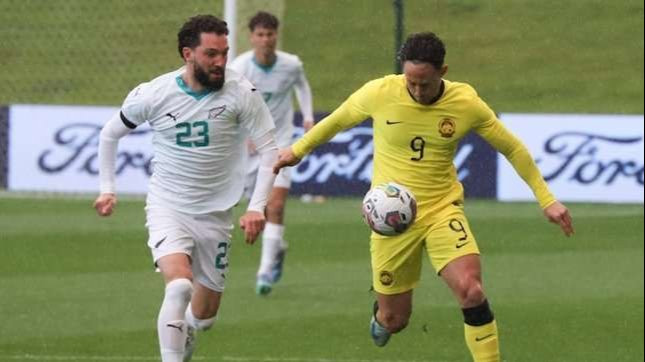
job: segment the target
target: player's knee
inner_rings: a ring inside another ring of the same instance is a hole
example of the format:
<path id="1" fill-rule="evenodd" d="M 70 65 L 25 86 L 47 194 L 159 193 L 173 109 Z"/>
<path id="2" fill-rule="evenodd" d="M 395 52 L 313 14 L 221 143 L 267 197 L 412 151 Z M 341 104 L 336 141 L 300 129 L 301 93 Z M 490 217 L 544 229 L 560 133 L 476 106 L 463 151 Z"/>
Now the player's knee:
<path id="1" fill-rule="evenodd" d="M 478 282 L 474 282 L 467 288 L 466 298 L 465 300 L 468 305 L 477 305 L 484 301 L 485 297 L 482 285 Z"/>
<path id="2" fill-rule="evenodd" d="M 466 306 L 480 305 L 485 299 L 484 291 L 482 285 L 480 281 L 474 278 L 464 279 L 460 284 L 460 287 L 458 293 L 461 305 Z"/>
<path id="3" fill-rule="evenodd" d="M 391 333 L 395 333 L 399 332 L 404 329 L 405 329 L 408 324 L 409 319 L 409 315 L 406 315 L 398 313 L 391 313 L 382 313 L 382 320 L 379 319 L 379 323 Z"/>
<path id="4" fill-rule="evenodd" d="M 168 284 L 172 281 L 180 279 L 186 279 L 191 281 L 193 277 L 192 270 L 189 257 L 186 255 L 178 253 L 163 257 L 157 263 L 158 266 L 167 284 Z"/>
<path id="5" fill-rule="evenodd" d="M 167 281 L 167 286 L 171 282 L 177 280 L 187 280 L 192 282 L 193 276 L 190 266 L 174 266 L 170 268 L 162 269 L 163 278 Z"/>

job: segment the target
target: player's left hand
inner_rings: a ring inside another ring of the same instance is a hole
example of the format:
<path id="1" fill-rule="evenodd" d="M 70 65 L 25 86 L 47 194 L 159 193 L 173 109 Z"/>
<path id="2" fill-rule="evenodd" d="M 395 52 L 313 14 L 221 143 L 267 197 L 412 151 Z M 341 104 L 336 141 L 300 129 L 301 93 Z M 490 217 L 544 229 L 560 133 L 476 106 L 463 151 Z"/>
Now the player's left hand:
<path id="1" fill-rule="evenodd" d="M 240 217 L 239 221 L 240 227 L 244 232 L 245 236 L 245 240 L 247 244 L 253 244 L 256 240 L 260 233 L 263 229 L 266 221 L 263 213 L 256 211 L 252 211 L 250 210 Z"/>
<path id="2" fill-rule="evenodd" d="M 544 213 L 548 220 L 553 223 L 558 224 L 561 228 L 566 236 L 570 236 L 574 234 L 574 230 L 571 217 L 567 208 L 560 202 L 556 201 L 544 209 Z"/>

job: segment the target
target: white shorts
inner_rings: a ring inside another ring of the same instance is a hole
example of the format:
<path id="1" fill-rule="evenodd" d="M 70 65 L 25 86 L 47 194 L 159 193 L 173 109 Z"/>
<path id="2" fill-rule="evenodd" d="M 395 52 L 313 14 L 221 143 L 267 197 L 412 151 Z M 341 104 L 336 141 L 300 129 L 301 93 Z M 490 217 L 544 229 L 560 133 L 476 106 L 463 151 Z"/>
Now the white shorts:
<path id="1" fill-rule="evenodd" d="M 232 211 L 215 212 L 208 214 L 195 215 L 183 213 L 159 206 L 146 206 L 147 221 L 146 226 L 149 232 L 148 246 L 150 247 L 153 259 L 155 263 L 163 256 L 178 253 L 183 253 L 190 256 L 194 281 L 198 282 L 209 289 L 220 292 L 224 291 L 226 276 L 228 269 L 228 258 L 231 245 L 231 234 L 233 229 L 232 216 Z"/>
<path id="2" fill-rule="evenodd" d="M 247 159 L 247 170 L 245 178 L 245 196 L 250 199 L 251 196 L 254 189 L 259 167 L 259 160 L 260 158 L 258 154 L 249 155 Z M 278 187 L 283 188 L 290 189 L 291 183 L 291 167 L 283 167 L 279 172 L 275 179 L 273 187 Z"/>

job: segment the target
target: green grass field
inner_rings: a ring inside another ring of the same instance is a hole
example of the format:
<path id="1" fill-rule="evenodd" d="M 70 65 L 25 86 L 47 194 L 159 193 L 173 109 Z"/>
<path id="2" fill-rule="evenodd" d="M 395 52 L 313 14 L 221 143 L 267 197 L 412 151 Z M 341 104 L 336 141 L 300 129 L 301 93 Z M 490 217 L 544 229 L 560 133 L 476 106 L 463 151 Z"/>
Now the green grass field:
<path id="1" fill-rule="evenodd" d="M 157 361 L 156 316 L 164 287 L 159 276 L 152 271 L 145 239 L 143 200 L 121 200 L 115 216 L 103 220 L 94 215 L 90 199 L 32 198 L 0 197 L 0 361 Z M 372 302 L 367 231 L 359 216 L 359 199 L 332 199 L 323 204 L 304 204 L 293 198 L 289 204 L 287 237 L 291 244 L 283 279 L 268 298 L 254 295 L 254 275 L 259 255 L 259 245 L 247 246 L 241 240 L 241 233 L 236 229 L 228 286 L 215 329 L 202 336 L 195 361 L 377 362 L 470 361 L 462 336 L 461 314 L 450 294 L 426 263 L 422 282 L 415 295 L 413 316 L 409 327 L 382 349 L 373 346 L 367 330 Z M 577 232 L 573 238 L 565 238 L 554 225 L 545 222 L 536 204 L 507 204 L 485 201 L 469 201 L 466 208 L 483 253 L 485 286 L 499 323 L 503 360 L 523 362 L 568 361 L 643 361 L 643 205 L 570 204 Z"/>

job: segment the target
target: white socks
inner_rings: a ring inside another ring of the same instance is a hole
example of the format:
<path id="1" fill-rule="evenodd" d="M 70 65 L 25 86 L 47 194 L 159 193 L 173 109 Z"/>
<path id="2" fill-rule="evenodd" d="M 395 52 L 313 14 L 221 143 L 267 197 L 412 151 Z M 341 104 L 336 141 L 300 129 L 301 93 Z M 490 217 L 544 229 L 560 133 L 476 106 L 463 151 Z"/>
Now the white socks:
<path id="1" fill-rule="evenodd" d="M 262 253 L 260 265 L 257 275 L 269 275 L 274 264 L 278 253 L 283 249 L 286 249 L 287 244 L 283 237 L 285 227 L 283 225 L 267 222 L 263 231 L 262 246 Z"/>
<path id="2" fill-rule="evenodd" d="M 186 309 L 190 301 L 193 289 L 191 281 L 187 279 L 174 279 L 166 285 L 164 299 L 161 306 L 158 318 L 158 333 L 160 346 L 160 350 L 163 362 L 182 362 L 186 339 L 187 326 L 185 320 L 184 321 Z"/>
<path id="3" fill-rule="evenodd" d="M 207 319 L 199 319 L 194 316 L 192 312 L 192 307 L 190 303 L 187 307 L 185 314 L 185 319 L 186 323 L 196 330 L 200 331 L 204 331 L 210 329 L 214 323 L 217 317 L 215 316 L 211 318 Z"/>

